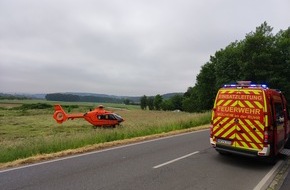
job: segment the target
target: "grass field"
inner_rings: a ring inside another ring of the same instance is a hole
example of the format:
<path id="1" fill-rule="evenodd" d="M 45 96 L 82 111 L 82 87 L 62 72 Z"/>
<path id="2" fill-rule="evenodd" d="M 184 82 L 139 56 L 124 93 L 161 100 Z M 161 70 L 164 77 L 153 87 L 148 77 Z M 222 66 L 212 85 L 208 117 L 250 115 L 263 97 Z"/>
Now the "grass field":
<path id="1" fill-rule="evenodd" d="M 0 100 L 0 163 L 4 163 L 37 155 L 53 153 L 69 149 L 73 149 L 95 144 L 137 137 L 189 128 L 210 123 L 210 112 L 197 114 L 181 112 L 173 112 L 140 110 L 139 106 L 129 106 L 118 104 L 104 104 L 107 110 L 111 110 L 120 115 L 125 119 L 121 126 L 111 129 L 98 128 L 94 129 L 90 123 L 82 119 L 70 120 L 62 124 L 57 124 L 52 117 L 54 111 L 52 107 L 44 109 L 31 109 L 27 106 L 22 105 L 33 105 L 38 103 L 42 103 L 52 105 L 58 102 L 37 101 L 39 100 L 6 101 Z M 61 103 L 64 107 L 65 111 L 73 113 L 84 113 L 98 105 L 93 103 Z"/>

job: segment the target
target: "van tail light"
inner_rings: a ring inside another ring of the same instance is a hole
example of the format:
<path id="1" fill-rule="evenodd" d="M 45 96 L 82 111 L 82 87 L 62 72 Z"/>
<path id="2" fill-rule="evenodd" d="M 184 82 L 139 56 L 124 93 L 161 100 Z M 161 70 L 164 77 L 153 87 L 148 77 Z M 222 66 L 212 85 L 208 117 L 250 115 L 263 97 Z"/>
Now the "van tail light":
<path id="1" fill-rule="evenodd" d="M 213 125 L 210 125 L 210 136 L 212 139 L 213 135 Z"/>
<path id="2" fill-rule="evenodd" d="M 269 135 L 268 128 L 269 127 L 265 128 L 264 135 L 264 144 L 267 144 L 269 141 Z"/>

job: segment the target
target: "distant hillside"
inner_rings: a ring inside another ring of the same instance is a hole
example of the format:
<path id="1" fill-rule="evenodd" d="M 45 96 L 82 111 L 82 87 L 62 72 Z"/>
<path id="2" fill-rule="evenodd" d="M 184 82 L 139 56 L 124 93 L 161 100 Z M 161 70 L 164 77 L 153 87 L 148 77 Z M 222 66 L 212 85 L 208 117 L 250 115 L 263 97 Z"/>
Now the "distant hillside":
<path id="1" fill-rule="evenodd" d="M 3 99 L 45 99 L 53 101 L 61 101 L 90 102 L 111 103 L 123 103 L 125 99 L 130 101 L 130 102 L 138 104 L 140 101 L 141 96 L 120 96 L 103 94 L 93 93 L 71 92 L 66 92 L 65 93 L 61 93 L 39 94 L 17 93 L 12 94 L 6 93 L 0 93 L 0 98 Z M 176 95 L 183 95 L 183 93 L 167 93 L 167 94 L 160 95 L 164 98 L 162 99 L 168 99 Z"/>
<path id="2" fill-rule="evenodd" d="M 15 94 L 1 93 L 0 94 L 0 99 L 7 99 L 11 100 L 16 99 L 21 99 L 19 100 L 24 99 L 32 99 L 23 95 Z"/>
<path id="3" fill-rule="evenodd" d="M 81 96 L 88 96 L 101 97 L 116 98 L 120 97 L 118 96 L 104 94 L 92 93 L 75 92 L 66 92 L 62 94 L 69 94 Z"/>
<path id="4" fill-rule="evenodd" d="M 182 92 L 178 93 L 169 93 L 162 95 L 163 99 L 168 99 L 176 95 L 181 95 L 182 97 L 184 93 L 180 93 Z"/>
<path id="5" fill-rule="evenodd" d="M 36 94 L 20 93 L 0 93 L 0 98 L 3 99 L 45 99 L 45 95 L 47 94 Z"/>

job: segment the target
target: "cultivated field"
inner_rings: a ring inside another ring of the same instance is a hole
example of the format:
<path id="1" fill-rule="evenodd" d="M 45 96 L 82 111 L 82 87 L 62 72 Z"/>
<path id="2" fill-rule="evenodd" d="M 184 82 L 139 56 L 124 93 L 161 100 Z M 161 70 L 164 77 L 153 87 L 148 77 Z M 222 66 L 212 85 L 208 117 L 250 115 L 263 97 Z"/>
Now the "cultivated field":
<path id="1" fill-rule="evenodd" d="M 8 101 L 0 100 L 0 164 L 37 155 L 48 154 L 70 149 L 74 149 L 91 145 L 131 138 L 189 128 L 210 123 L 210 112 L 197 114 L 180 112 L 173 112 L 140 110 L 139 106 L 129 106 L 118 104 L 104 104 L 106 109 L 113 111 L 122 116 L 125 120 L 122 125 L 112 129 L 108 129 L 100 128 L 94 129 L 90 123 L 82 119 L 70 120 L 62 124 L 57 124 L 52 117 L 54 111 L 52 107 L 41 109 L 36 108 L 37 103 L 42 103 L 49 106 L 58 103 L 54 102 L 25 100 L 21 101 Z M 91 103 L 61 103 L 64 107 L 65 111 L 72 113 L 85 113 L 99 104 Z"/>

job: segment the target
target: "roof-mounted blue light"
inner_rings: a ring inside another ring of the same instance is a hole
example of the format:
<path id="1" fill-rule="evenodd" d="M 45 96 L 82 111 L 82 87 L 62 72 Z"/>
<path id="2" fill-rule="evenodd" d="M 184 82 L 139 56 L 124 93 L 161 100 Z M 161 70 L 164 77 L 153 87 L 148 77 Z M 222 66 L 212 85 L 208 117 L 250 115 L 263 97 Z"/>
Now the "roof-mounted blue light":
<path id="1" fill-rule="evenodd" d="M 262 88 L 268 88 L 267 85 L 264 84 L 260 86 L 264 87 Z"/>
<path id="2" fill-rule="evenodd" d="M 230 88 L 228 87 L 234 87 L 238 88 L 238 87 L 240 88 L 241 86 L 241 88 L 245 87 L 254 88 L 260 87 L 261 88 L 266 88 L 264 89 L 268 88 L 267 85 L 263 84 L 251 84 L 251 81 L 237 81 L 237 84 L 226 84 L 224 85 L 225 89 L 226 87 Z"/>
<path id="3" fill-rule="evenodd" d="M 233 84 L 226 84 L 222 87 L 237 87 L 239 85 Z"/>

